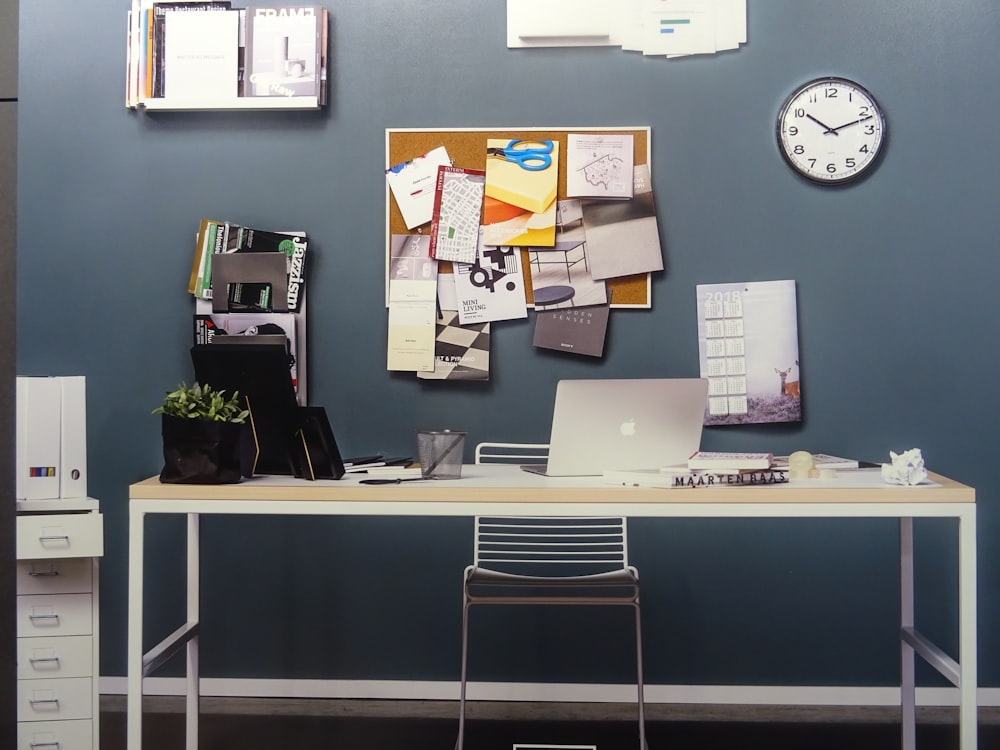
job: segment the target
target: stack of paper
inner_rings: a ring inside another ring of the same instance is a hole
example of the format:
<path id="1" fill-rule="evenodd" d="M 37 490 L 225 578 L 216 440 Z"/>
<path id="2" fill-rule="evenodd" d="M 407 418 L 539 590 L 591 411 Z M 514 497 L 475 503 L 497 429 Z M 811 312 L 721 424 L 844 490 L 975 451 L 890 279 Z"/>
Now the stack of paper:
<path id="1" fill-rule="evenodd" d="M 676 57 L 697 54 L 708 54 L 737 49 L 747 41 L 746 0 L 507 0 L 507 47 L 618 46 L 627 51 L 637 51 L 650 56 Z"/>

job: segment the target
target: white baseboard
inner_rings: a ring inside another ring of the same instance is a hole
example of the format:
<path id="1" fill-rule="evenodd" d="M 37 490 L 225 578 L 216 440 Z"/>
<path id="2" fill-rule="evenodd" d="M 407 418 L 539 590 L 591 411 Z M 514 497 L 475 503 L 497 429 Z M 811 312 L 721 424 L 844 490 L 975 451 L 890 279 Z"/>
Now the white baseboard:
<path id="1" fill-rule="evenodd" d="M 789 706 L 899 706 L 901 689 L 890 687 L 782 686 L 668 685 L 646 684 L 645 701 L 652 704 L 784 705 Z M 363 699 L 396 700 L 459 700 L 459 683 L 451 681 L 228 679 L 202 678 L 200 682 L 201 695 L 208 697 Z M 581 702 L 627 703 L 635 701 L 635 687 L 627 685 L 472 682 L 468 684 L 468 699 L 482 701 Z M 917 706 L 948 707 L 959 705 L 957 688 L 918 688 L 916 692 Z M 144 695 L 184 695 L 185 678 L 147 678 L 144 682 Z M 124 695 L 127 691 L 126 677 L 105 676 L 100 678 L 100 693 L 107 695 Z M 976 701 L 980 707 L 1000 707 L 1000 688 L 978 688 Z"/>

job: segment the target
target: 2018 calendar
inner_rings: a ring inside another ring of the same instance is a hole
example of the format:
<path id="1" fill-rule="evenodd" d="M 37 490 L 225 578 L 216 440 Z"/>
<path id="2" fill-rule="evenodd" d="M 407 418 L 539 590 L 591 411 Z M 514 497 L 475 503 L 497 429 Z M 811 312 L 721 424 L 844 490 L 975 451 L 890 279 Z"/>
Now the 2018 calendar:
<path id="1" fill-rule="evenodd" d="M 710 382 L 705 425 L 801 421 L 801 386 L 797 329 L 797 310 L 795 282 L 791 280 L 697 285 L 697 309 L 700 374 Z"/>

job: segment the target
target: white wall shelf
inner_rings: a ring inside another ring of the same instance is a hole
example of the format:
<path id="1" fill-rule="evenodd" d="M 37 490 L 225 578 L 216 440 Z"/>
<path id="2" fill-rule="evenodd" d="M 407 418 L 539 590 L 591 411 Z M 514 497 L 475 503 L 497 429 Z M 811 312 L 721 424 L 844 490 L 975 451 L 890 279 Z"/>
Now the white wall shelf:
<path id="1" fill-rule="evenodd" d="M 134 109 L 153 111 L 214 111 L 237 110 L 316 110 L 321 108 L 318 97 L 303 97 L 243 97 L 226 100 L 180 99 L 154 98 L 144 100 Z"/>
<path id="2" fill-rule="evenodd" d="M 227 8 L 210 7 L 210 2 L 198 2 L 184 9 L 211 11 L 203 13 L 181 13 L 167 5 L 159 6 L 151 0 L 132 0 L 127 25 L 125 105 L 128 109 L 155 111 L 216 111 L 317 110 L 326 105 L 329 11 L 318 6 Z"/>

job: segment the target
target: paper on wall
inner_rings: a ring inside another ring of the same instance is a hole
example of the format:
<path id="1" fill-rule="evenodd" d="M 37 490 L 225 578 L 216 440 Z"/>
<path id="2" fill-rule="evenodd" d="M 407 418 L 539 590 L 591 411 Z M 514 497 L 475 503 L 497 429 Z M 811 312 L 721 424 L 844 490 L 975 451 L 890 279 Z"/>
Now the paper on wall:
<path id="1" fill-rule="evenodd" d="M 440 146 L 424 154 L 408 161 L 394 165 L 385 170 L 387 181 L 405 222 L 407 229 L 413 229 L 432 220 L 438 166 L 451 166 L 451 161 L 444 146 Z"/>
<path id="2" fill-rule="evenodd" d="M 434 366 L 436 311 L 437 262 L 429 257 L 429 237 L 425 235 L 391 235 L 387 357 L 387 371 L 432 371 Z"/>

